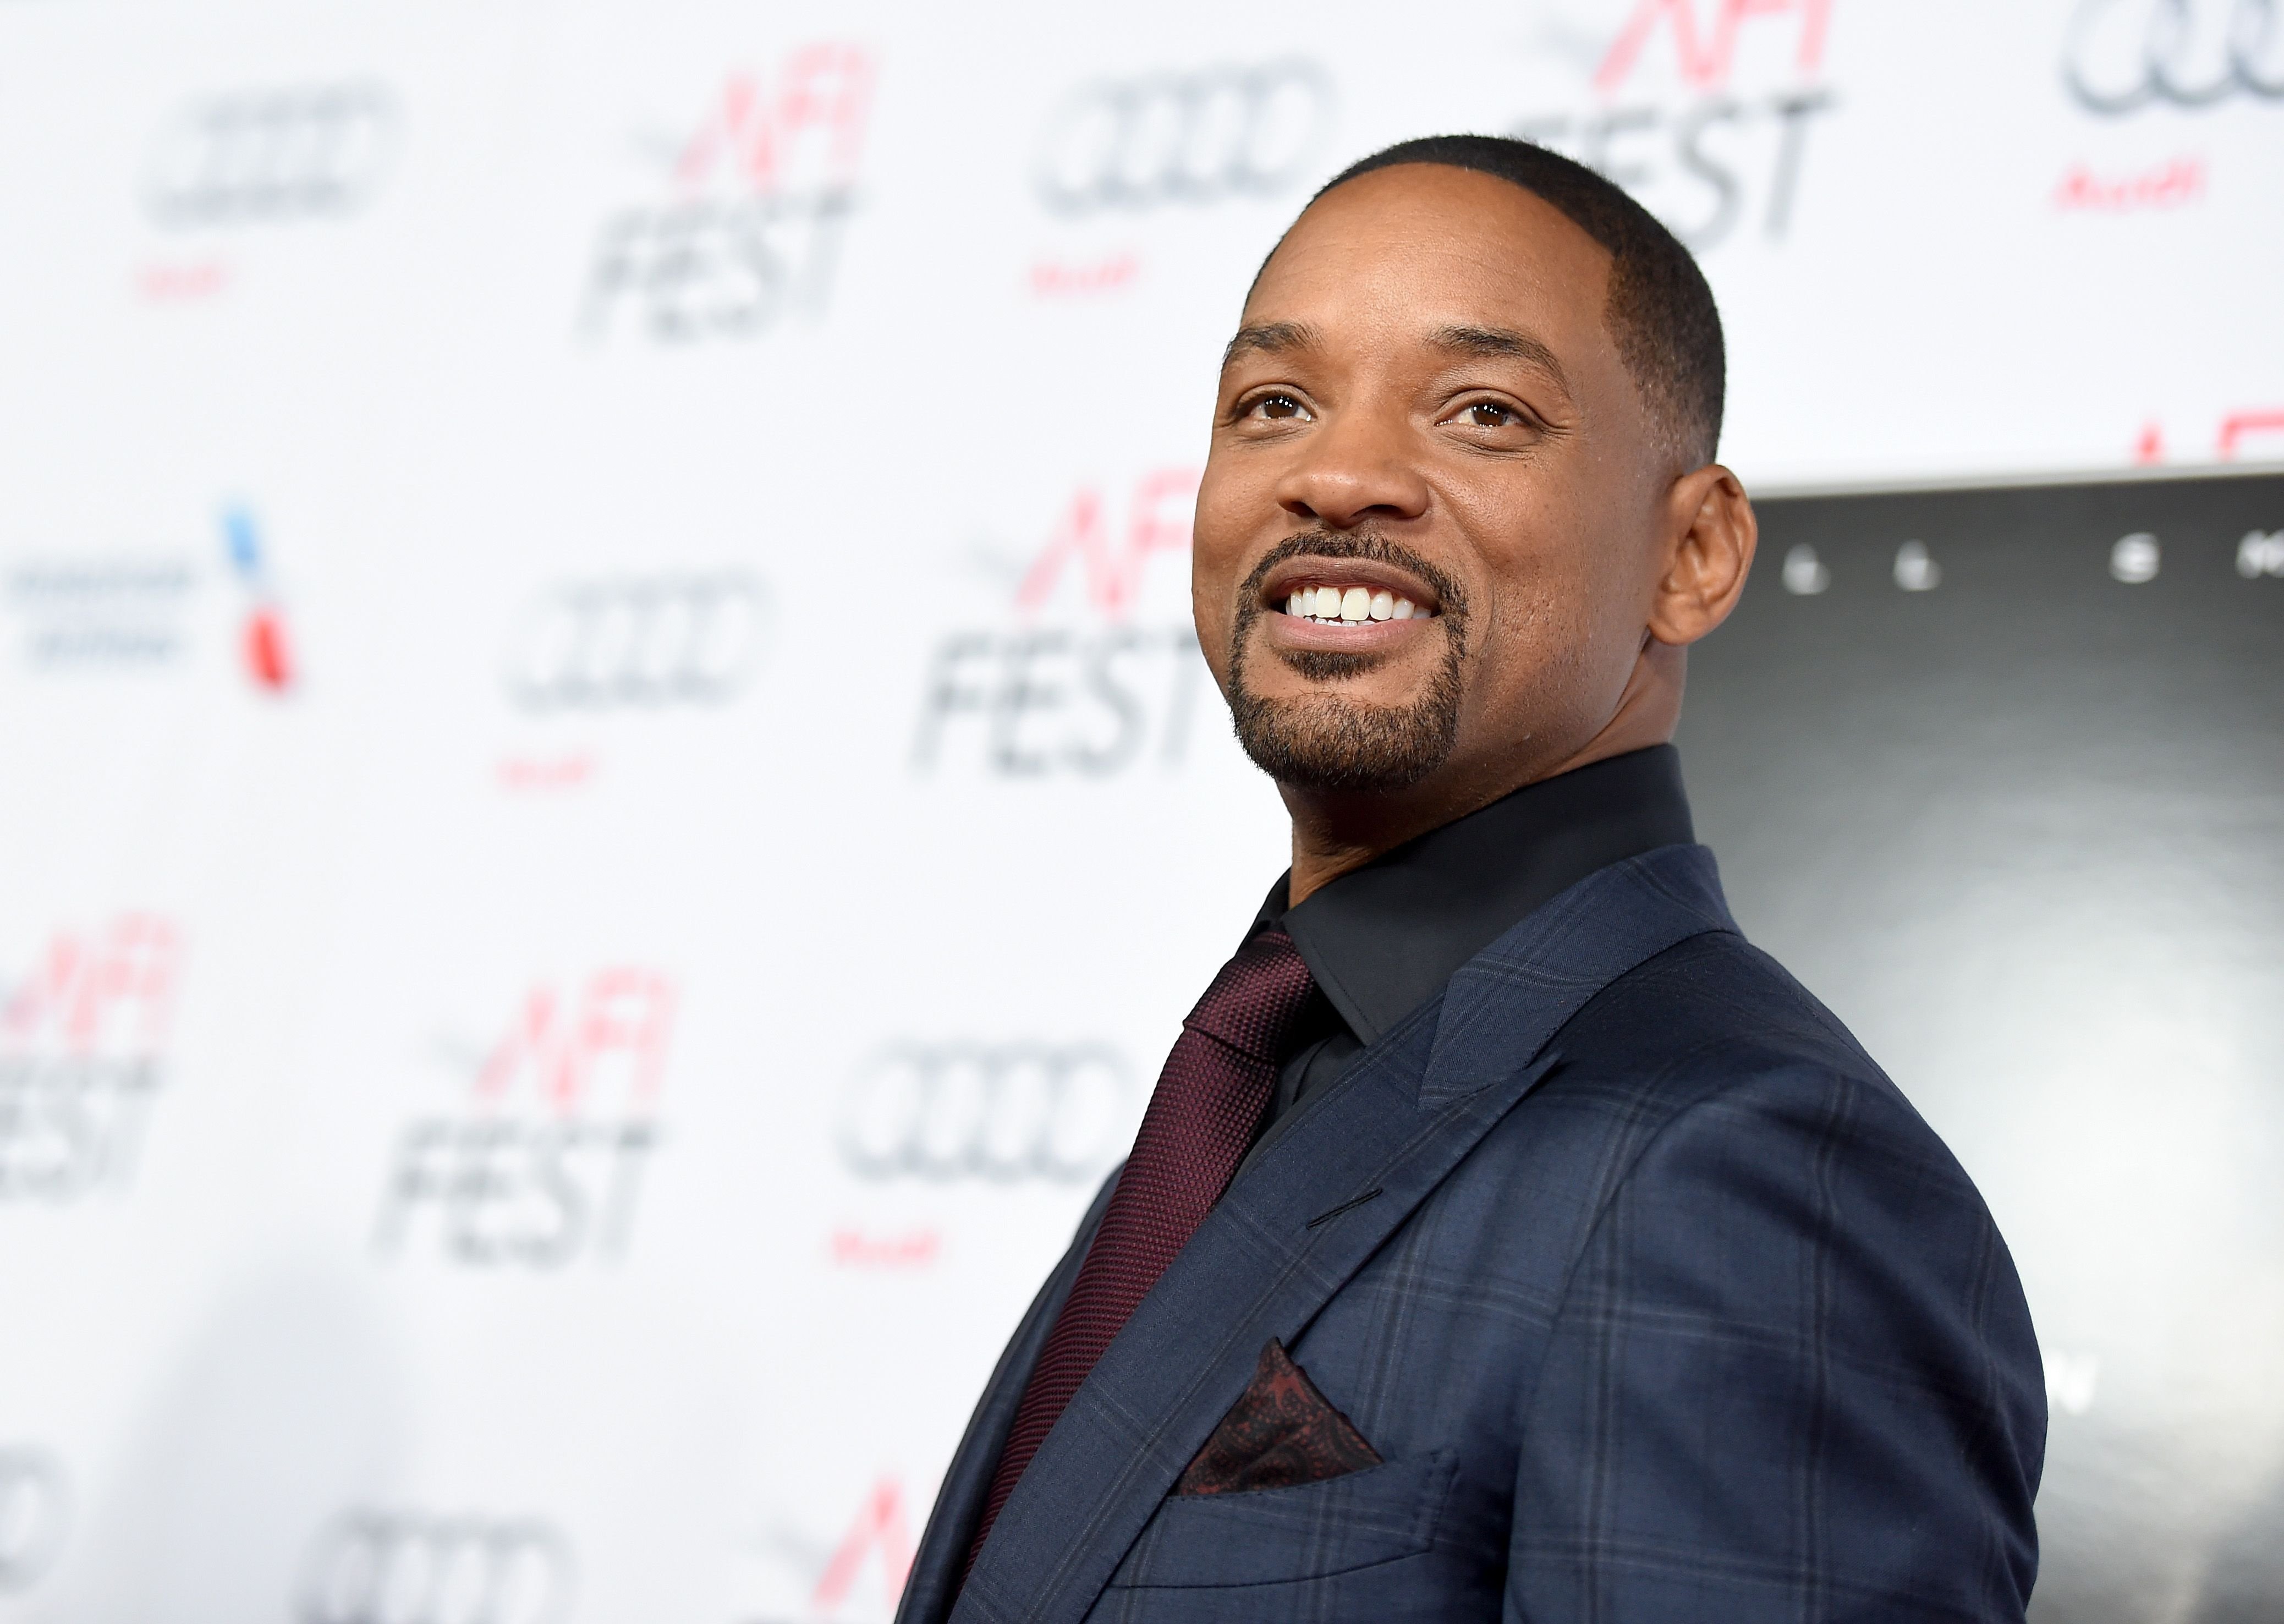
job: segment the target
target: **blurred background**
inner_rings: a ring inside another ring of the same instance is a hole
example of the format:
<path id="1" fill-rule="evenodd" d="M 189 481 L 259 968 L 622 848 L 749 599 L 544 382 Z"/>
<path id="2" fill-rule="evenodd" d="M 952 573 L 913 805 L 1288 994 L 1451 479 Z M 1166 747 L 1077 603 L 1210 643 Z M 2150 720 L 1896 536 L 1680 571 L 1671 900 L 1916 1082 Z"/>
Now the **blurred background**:
<path id="1" fill-rule="evenodd" d="M 1252 271 L 1316 184 L 1381 144 L 1455 129 L 1529 135 L 1617 177 L 1701 254 L 1731 335 L 1729 460 L 1763 502 L 1762 560 L 1738 617 L 1693 656 L 1684 764 L 1742 924 L 1850 1022 L 1966 1162 L 2015 1249 L 2044 1344 L 2053 1419 L 2037 1617 L 2058 1624 L 2284 1618 L 2284 10 L 2262 0 L 1512 0 L 1474 8 L 653 4 L 4 0 L 0 40 L 0 1620 L 320 1624 L 758 1624 L 887 1619 L 943 1466 L 1004 1338 L 1131 1128 L 1178 1020 L 1283 866 L 1280 808 L 1237 750 L 1187 627 L 1185 544 L 1217 357 Z"/>

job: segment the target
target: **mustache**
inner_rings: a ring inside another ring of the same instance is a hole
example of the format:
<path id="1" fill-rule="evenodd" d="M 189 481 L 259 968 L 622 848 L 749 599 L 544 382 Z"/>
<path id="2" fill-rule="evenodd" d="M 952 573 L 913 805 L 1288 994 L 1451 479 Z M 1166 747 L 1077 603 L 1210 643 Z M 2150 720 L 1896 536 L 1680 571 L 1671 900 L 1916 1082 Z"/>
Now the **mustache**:
<path id="1" fill-rule="evenodd" d="M 1457 580 L 1412 548 L 1373 530 L 1337 532 L 1319 528 L 1295 533 L 1275 545 L 1248 575 L 1240 589 L 1240 624 L 1258 611 L 1263 584 L 1276 567 L 1291 558 L 1306 557 L 1331 560 L 1357 560 L 1388 564 L 1407 570 L 1427 583 L 1435 592 L 1440 614 L 1450 620 L 1454 633 L 1463 628 L 1467 614 L 1466 591 Z"/>

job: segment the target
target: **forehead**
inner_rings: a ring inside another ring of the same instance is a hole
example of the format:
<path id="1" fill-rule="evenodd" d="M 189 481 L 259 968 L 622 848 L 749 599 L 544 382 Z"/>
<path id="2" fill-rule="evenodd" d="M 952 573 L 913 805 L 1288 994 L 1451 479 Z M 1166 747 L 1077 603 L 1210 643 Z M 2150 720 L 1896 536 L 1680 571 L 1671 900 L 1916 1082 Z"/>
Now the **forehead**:
<path id="1" fill-rule="evenodd" d="M 1538 195 L 1497 177 L 1438 164 L 1399 164 L 1346 181 L 1310 205 L 1279 243 L 1246 302 L 1247 323 L 1304 320 L 1331 333 L 1360 326 L 1388 339 L 1471 324 L 1523 328 L 1563 350 L 1608 345 L 1602 320 L 1612 258 L 1579 227 Z"/>

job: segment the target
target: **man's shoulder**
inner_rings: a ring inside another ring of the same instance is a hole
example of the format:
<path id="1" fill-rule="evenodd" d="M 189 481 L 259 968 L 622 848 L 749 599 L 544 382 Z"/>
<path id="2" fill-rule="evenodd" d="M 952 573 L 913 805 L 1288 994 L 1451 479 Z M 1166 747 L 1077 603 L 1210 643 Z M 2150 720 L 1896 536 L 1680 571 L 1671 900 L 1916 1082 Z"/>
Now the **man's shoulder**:
<path id="1" fill-rule="evenodd" d="M 1854 1282 L 1865 1325 L 1889 1325 L 1897 1311 L 1977 1326 L 2006 1345 L 2016 1363 L 2036 1360 L 2020 1289 L 1988 1206 L 1957 1157 L 1841 1022 L 1773 960 L 1732 930 L 1713 930 L 1679 941 L 1611 981 L 1555 1035 L 1540 1062 L 1545 1076 L 1481 1142 L 1464 1179 L 1481 1217 L 1565 1238 L 1559 1250 L 1576 1261 L 1600 1244 L 1636 1259 L 1659 1258 L 1657 1269 L 1604 1259 L 1606 1279 L 1582 1301 L 1678 1276 L 1690 1259 L 1727 1281 L 1759 1280 L 1770 1302 L 1785 1298 L 1785 1281 L 1756 1273 L 1768 1259 L 1879 1259 L 1878 1268 Z"/>
<path id="2" fill-rule="evenodd" d="M 1720 1071 L 1807 1066 L 1892 1091 L 1893 1084 L 1842 1023 L 1772 956 L 1733 931 L 1717 930 L 1688 937 L 1616 977 L 1582 1008 L 1561 1037 L 1566 1053 L 1605 1052 L 1659 1067 L 1712 1065 Z"/>
<path id="3" fill-rule="evenodd" d="M 1601 1095 L 1624 1116 L 1631 1134 L 1641 1135 L 1685 1115 L 1707 1113 L 1743 1120 L 1748 1102 L 1793 1103 L 1849 1119 L 1865 1134 L 1937 1162 L 1952 1163 L 1939 1138 L 1843 1024 L 1770 955 L 1732 930 L 1716 930 L 1688 937 L 1612 980 L 1555 1035 L 1551 1092 Z"/>

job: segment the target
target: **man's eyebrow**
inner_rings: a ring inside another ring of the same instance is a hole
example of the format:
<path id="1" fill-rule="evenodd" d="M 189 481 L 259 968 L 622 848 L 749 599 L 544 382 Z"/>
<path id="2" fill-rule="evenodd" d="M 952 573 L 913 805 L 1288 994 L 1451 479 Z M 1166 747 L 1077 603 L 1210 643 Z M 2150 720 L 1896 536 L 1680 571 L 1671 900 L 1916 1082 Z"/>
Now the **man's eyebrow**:
<path id="1" fill-rule="evenodd" d="M 1453 325 L 1439 330 L 1429 341 L 1440 348 L 1477 356 L 1512 357 L 1531 362 L 1552 374 L 1557 383 L 1568 389 L 1567 375 L 1553 351 L 1545 343 L 1527 334 L 1506 329 Z"/>
<path id="2" fill-rule="evenodd" d="M 1307 323 L 1287 321 L 1244 326 L 1239 329 L 1225 349 L 1223 364 L 1224 370 L 1239 355 L 1252 352 L 1275 354 L 1314 345 L 1319 337 L 1316 329 Z"/>

